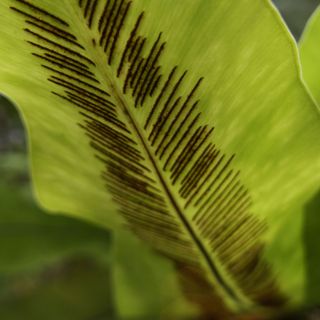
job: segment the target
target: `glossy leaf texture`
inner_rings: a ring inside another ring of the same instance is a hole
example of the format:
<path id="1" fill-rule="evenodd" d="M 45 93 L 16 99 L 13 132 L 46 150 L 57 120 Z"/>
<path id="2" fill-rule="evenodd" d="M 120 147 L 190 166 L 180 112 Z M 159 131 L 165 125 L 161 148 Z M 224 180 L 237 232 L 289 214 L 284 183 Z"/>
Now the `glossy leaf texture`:
<path id="1" fill-rule="evenodd" d="M 303 239 L 303 207 L 319 187 L 320 147 L 318 141 L 320 131 L 319 112 L 301 83 L 296 47 L 281 19 L 269 1 L 169 1 L 129 0 L 85 1 L 5 0 L 0 5 L 2 16 L 0 67 L 0 88 L 17 103 L 25 118 L 29 134 L 34 180 L 39 200 L 49 210 L 60 211 L 94 220 L 107 227 L 122 228 L 124 224 L 155 250 L 173 262 L 188 298 L 202 306 L 205 311 L 213 301 L 223 301 L 234 311 L 265 310 L 301 304 L 305 301 L 305 284 L 306 274 Z"/>

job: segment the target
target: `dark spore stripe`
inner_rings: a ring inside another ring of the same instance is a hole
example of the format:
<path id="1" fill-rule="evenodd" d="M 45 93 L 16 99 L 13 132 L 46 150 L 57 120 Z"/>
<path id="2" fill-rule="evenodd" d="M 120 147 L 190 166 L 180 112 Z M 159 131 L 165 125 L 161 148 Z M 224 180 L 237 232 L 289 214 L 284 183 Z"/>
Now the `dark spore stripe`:
<path id="1" fill-rule="evenodd" d="M 117 202 L 120 202 L 120 198 L 124 204 L 129 203 L 127 204 L 135 205 L 137 209 L 141 207 L 151 211 L 152 212 L 153 212 L 165 215 L 169 215 L 168 211 L 164 208 L 152 205 L 153 204 L 145 203 L 142 205 L 140 200 L 138 199 L 122 197 L 121 196 L 117 198 L 115 194 L 113 194 L 113 198 L 116 199 Z"/>
<path id="2" fill-rule="evenodd" d="M 139 190 L 134 184 L 127 182 L 122 179 L 116 174 L 106 174 L 107 184 L 108 188 L 112 193 L 116 193 L 127 199 L 131 199 L 131 196 L 142 201 L 140 202 L 145 202 L 156 205 L 162 206 L 164 200 L 160 198 L 155 194 L 141 189 Z M 107 162 L 107 165 L 110 165 L 110 162 Z"/>
<path id="3" fill-rule="evenodd" d="M 86 19 L 89 13 L 89 11 L 91 7 L 92 1 L 90 0 L 86 0 L 87 2 L 85 6 L 84 7 L 84 16 Z"/>
<path id="4" fill-rule="evenodd" d="M 200 203 L 211 190 L 212 188 L 219 179 L 227 169 L 229 167 L 235 156 L 236 155 L 232 155 L 227 161 L 215 178 L 206 188 L 199 197 L 197 201 L 196 199 L 195 206 L 196 206 Z M 211 199 L 207 199 L 201 206 L 199 210 L 201 210 L 207 205 L 210 200 Z"/>
<path id="5" fill-rule="evenodd" d="M 144 127 L 145 131 L 147 129 L 154 114 L 155 113 L 158 106 L 171 81 L 177 69 L 177 66 L 175 66 L 171 71 L 158 96 L 149 114 L 145 124 Z M 148 140 L 150 140 L 150 136 L 149 134 Z"/>
<path id="6" fill-rule="evenodd" d="M 105 37 L 104 52 L 107 52 L 107 50 L 109 47 L 110 41 L 111 43 L 112 36 L 116 28 L 117 23 L 119 18 L 121 14 L 121 10 L 125 2 L 125 0 L 121 0 L 121 1 L 116 11 L 115 15 L 112 19 L 113 21 L 111 25 L 110 26 L 108 34 Z M 117 2 L 119 1 L 115 1 L 115 5 Z"/>
<path id="7" fill-rule="evenodd" d="M 116 119 L 110 116 L 105 110 L 84 104 L 77 99 L 71 98 L 67 96 L 65 96 L 59 93 L 52 91 L 52 95 L 53 94 L 63 99 L 84 110 L 90 112 L 112 124 L 118 128 L 123 130 L 125 131 L 127 130 L 125 126 L 120 122 Z M 96 138 L 92 137 L 93 141 L 94 140 Z"/>
<path id="8" fill-rule="evenodd" d="M 102 48 L 104 45 L 104 41 L 106 40 L 108 27 L 110 26 L 110 23 L 113 19 L 113 15 L 116 9 L 116 5 L 118 1 L 117 0 L 113 0 L 113 3 L 110 10 L 106 15 L 104 18 L 104 26 L 100 37 L 99 44 Z"/>
<path id="9" fill-rule="evenodd" d="M 181 231 L 178 226 L 179 225 L 173 226 L 172 223 L 169 224 L 158 219 L 154 219 L 153 216 L 145 216 L 141 215 L 137 216 L 134 212 L 127 210 L 122 210 L 122 213 L 132 219 L 136 219 L 142 222 L 148 223 L 154 225 L 154 224 L 158 225 L 167 230 L 171 230 L 173 229 L 179 232 L 181 232 Z"/>
<path id="10" fill-rule="evenodd" d="M 38 34 L 39 33 L 34 32 L 27 28 L 25 28 L 24 31 L 31 34 L 37 38 L 46 42 L 53 46 L 58 48 L 67 53 L 84 60 L 88 62 L 93 65 L 95 65 L 90 59 L 84 56 L 76 51 L 70 49 L 49 39 Z"/>
<path id="11" fill-rule="evenodd" d="M 151 88 L 149 96 L 152 97 L 153 97 L 153 96 L 161 81 L 162 75 L 160 74 L 157 78 L 152 86 L 152 88 Z"/>
<path id="12" fill-rule="evenodd" d="M 133 40 L 139 28 L 141 22 L 144 15 L 144 12 L 142 12 L 139 16 L 130 34 L 130 36 L 127 42 L 121 58 L 119 66 L 118 65 L 117 76 L 119 77 L 122 69 L 129 49 L 132 45 Z"/>
<path id="13" fill-rule="evenodd" d="M 124 167 L 119 168 L 115 170 L 111 170 L 112 162 L 108 161 L 109 170 L 103 176 L 107 183 L 109 189 L 112 189 L 114 194 L 116 193 L 131 202 L 142 205 L 146 201 L 147 208 L 149 204 L 150 205 L 155 206 L 159 209 L 164 206 L 164 199 L 158 194 L 158 190 L 151 185 L 153 181 L 143 174 L 139 174 L 130 170 L 134 175 L 130 176 L 130 172 L 126 171 Z M 150 181 L 147 184 L 146 181 Z"/>
<path id="14" fill-rule="evenodd" d="M 93 4 L 92 5 L 88 21 L 88 26 L 91 30 L 93 23 L 94 17 L 96 16 L 96 12 L 98 3 L 98 0 L 94 0 Z"/>
<path id="15" fill-rule="evenodd" d="M 152 209 L 147 208 L 141 205 L 137 204 L 127 201 L 125 202 L 126 199 L 119 195 L 118 195 L 118 199 L 117 197 L 116 193 L 112 194 L 119 200 L 119 203 L 121 200 L 121 206 L 122 210 L 127 212 L 136 214 L 138 209 L 140 215 L 143 217 L 150 217 L 150 219 L 162 221 L 164 223 L 172 225 L 177 225 L 177 224 L 170 216 L 168 212 L 169 211 L 162 211 L 167 209 L 163 208 L 160 212 Z"/>
<path id="16" fill-rule="evenodd" d="M 120 168 L 119 164 L 115 164 L 113 160 L 106 160 L 108 166 L 108 171 L 103 174 L 103 177 L 105 177 L 107 184 L 111 185 L 116 188 L 120 187 L 119 188 L 118 193 L 122 192 L 126 193 L 125 198 L 129 200 L 130 198 L 138 200 L 139 198 L 143 200 L 139 203 L 143 203 L 144 200 L 151 201 L 150 204 L 157 205 L 161 207 L 164 206 L 164 200 L 157 192 L 151 191 L 155 189 L 150 183 L 148 177 L 143 174 L 138 173 L 131 170 L 126 170 L 122 165 Z M 131 190 L 131 194 L 127 194 L 128 190 Z"/>
<path id="17" fill-rule="evenodd" d="M 148 69 L 146 72 L 146 75 L 141 85 L 135 101 L 135 105 L 138 105 L 139 101 L 141 106 L 142 106 L 145 99 L 148 93 L 150 93 L 150 89 L 155 77 L 155 76 L 160 68 L 160 66 L 155 67 L 157 63 L 160 58 L 161 54 L 163 51 L 165 47 L 165 43 L 163 43 L 160 47 L 155 56 L 152 60 Z"/>
<path id="18" fill-rule="evenodd" d="M 114 152 L 115 152 L 125 159 L 127 159 L 134 162 L 138 162 L 144 158 L 134 152 L 135 149 L 131 150 L 130 150 L 126 147 L 121 146 L 116 143 L 117 142 L 105 140 L 105 136 L 101 135 L 99 135 L 93 130 L 87 129 L 87 133 L 88 137 L 90 137 L 92 141 L 101 146 L 100 152 L 104 153 L 102 148 L 106 148 Z M 126 130 L 120 126 L 116 126 L 116 124 L 112 123 L 114 125 L 119 129 Z M 108 117 L 104 119 L 108 121 Z"/>
<path id="19" fill-rule="evenodd" d="M 186 191 L 186 195 L 184 197 L 188 200 L 185 204 L 185 210 L 187 207 L 192 201 L 197 194 L 198 188 L 196 192 L 196 188 L 199 186 L 199 182 L 201 184 L 206 182 L 206 176 L 211 165 L 213 163 L 217 160 L 220 153 L 220 150 L 215 149 L 208 157 L 208 158 L 207 162 L 203 165 L 200 171 L 198 176 L 194 179 L 194 181 Z"/>
<path id="20" fill-rule="evenodd" d="M 211 194 L 218 194 L 219 189 L 221 189 L 221 188 L 229 179 L 233 172 L 232 170 L 230 171 L 229 171 L 225 177 L 216 188 L 214 192 Z M 207 220 L 207 223 L 202 230 L 203 230 L 204 233 L 207 228 L 208 231 L 209 227 L 208 229 L 209 224 Z M 215 222 L 216 224 L 218 219 L 214 219 L 216 220 Z M 205 213 L 202 214 L 205 215 Z"/>
<path id="21" fill-rule="evenodd" d="M 204 78 L 200 78 L 187 97 L 185 101 L 181 107 L 178 113 L 170 125 L 169 129 L 168 129 L 159 145 L 159 149 L 161 147 L 175 125 L 182 115 L 184 111 L 188 108 L 190 102 L 196 91 L 200 85 L 203 79 Z M 161 153 L 159 157 L 160 161 L 162 159 L 166 152 L 168 148 L 173 142 L 179 134 L 184 125 L 192 114 L 199 102 L 199 100 L 192 105 L 192 106 L 185 117 L 180 124 L 177 130 L 171 135 L 172 137 L 168 143 L 166 144 Z M 167 163 L 169 159 L 167 159 Z"/>
<path id="22" fill-rule="evenodd" d="M 78 65 L 86 69 L 89 69 L 89 67 L 85 64 L 82 62 L 78 60 L 76 60 L 64 54 L 60 53 L 55 50 L 42 46 L 31 41 L 26 41 L 30 44 L 35 47 L 39 49 L 41 49 L 53 55 L 58 57 L 64 61 L 65 60 Z"/>
<path id="23" fill-rule="evenodd" d="M 188 191 L 193 188 L 194 184 L 195 186 L 199 180 L 201 180 L 203 173 L 209 165 L 210 163 L 208 160 L 214 151 L 214 145 L 213 147 L 211 143 L 209 143 L 199 156 L 190 169 L 181 181 L 181 187 L 179 191 L 180 195 L 184 198 L 186 198 L 188 194 Z"/>
<path id="24" fill-rule="evenodd" d="M 156 121 L 150 134 L 148 138 L 151 142 L 151 145 L 154 146 L 160 133 L 162 129 L 166 123 L 168 121 L 166 116 L 169 112 L 167 110 L 172 100 L 176 94 L 178 89 L 180 86 L 183 80 L 186 75 L 187 71 L 185 71 L 174 86 L 162 109 Z"/>
<path id="25" fill-rule="evenodd" d="M 158 136 L 164 126 L 169 120 L 171 116 L 179 104 L 181 100 L 182 97 L 181 96 L 177 98 L 173 104 L 170 109 L 164 116 L 163 120 L 156 133 L 154 139 L 157 139 Z M 160 144 L 155 151 L 155 155 L 157 156 L 159 152 L 161 145 L 162 144 Z"/>
<path id="26" fill-rule="evenodd" d="M 86 74 L 93 75 L 94 75 L 94 73 L 90 71 L 88 67 L 86 65 L 82 65 L 78 62 L 77 61 L 75 62 L 69 59 L 63 58 L 60 57 L 60 56 L 49 54 L 51 53 L 45 53 L 44 55 L 45 57 L 60 63 L 62 64 L 66 64 L 79 71 Z"/>
<path id="27" fill-rule="evenodd" d="M 190 144 L 190 146 L 189 150 L 181 159 L 178 165 L 175 170 L 173 170 L 171 178 L 172 178 L 172 183 L 175 184 L 182 174 L 189 163 L 192 163 L 194 157 L 197 153 L 202 147 L 205 142 L 206 142 L 213 130 L 213 129 L 209 130 L 203 138 L 202 137 L 203 134 L 205 134 L 206 128 L 205 126 L 202 131 L 198 135 L 195 139 L 195 141 Z"/>
<path id="28" fill-rule="evenodd" d="M 218 229 L 227 224 L 232 222 L 241 217 L 239 210 L 245 206 L 250 207 L 252 201 L 246 189 L 241 189 L 241 191 L 237 192 L 237 196 L 230 200 L 227 205 L 218 210 L 217 215 L 216 221 L 212 221 L 212 216 L 211 218 L 210 216 L 207 222 L 210 223 L 211 220 L 213 225 L 213 222 L 215 227 L 217 229 Z M 209 229 L 206 229 L 207 224 L 203 224 L 202 229 L 204 232 Z M 232 215 L 233 212 L 237 212 L 237 215 L 235 216 Z"/>
<path id="29" fill-rule="evenodd" d="M 85 85 L 85 86 L 90 88 L 100 93 L 107 95 L 109 95 L 108 93 L 104 91 L 99 88 L 77 78 L 70 75 L 62 72 L 46 65 L 41 65 L 42 67 L 51 71 L 61 76 L 63 76 L 68 79 L 75 81 L 78 83 Z"/>
<path id="30" fill-rule="evenodd" d="M 72 72 L 78 76 L 81 77 L 83 77 L 94 82 L 99 83 L 100 83 L 96 78 L 91 76 L 92 73 L 89 71 L 84 72 L 74 68 L 67 63 L 68 62 L 61 63 L 47 57 L 40 55 L 36 53 L 33 53 L 31 54 L 37 57 L 48 62 L 49 62 L 55 66 L 59 67 L 61 69 L 66 69 Z"/>
<path id="31" fill-rule="evenodd" d="M 187 137 L 188 133 L 192 132 L 193 127 L 195 126 L 197 121 L 199 120 L 200 114 L 200 113 L 194 117 L 192 121 L 189 125 L 187 129 L 188 130 L 185 130 L 178 142 L 176 144 L 171 152 L 167 158 L 163 167 L 163 170 L 166 171 L 170 161 L 171 159 L 172 161 L 177 151 L 181 145 Z M 172 138 L 172 142 L 174 140 L 177 135 L 176 132 L 175 134 Z M 193 109 L 189 110 L 192 112 Z M 165 149 L 164 150 L 165 152 Z"/>
<path id="32" fill-rule="evenodd" d="M 101 33 L 105 19 L 105 17 L 107 13 L 109 5 L 111 1 L 109 0 L 105 0 L 105 3 L 104 8 L 101 15 L 100 16 L 98 24 L 98 31 Z"/>
<path id="33" fill-rule="evenodd" d="M 95 130 L 91 130 L 88 126 L 87 131 L 95 135 L 95 137 L 99 138 L 99 140 L 101 143 L 101 145 L 108 144 L 113 146 L 120 152 L 125 155 L 132 157 L 132 159 L 136 159 L 137 161 L 141 160 L 145 160 L 143 156 L 141 156 L 141 152 L 133 146 L 132 146 L 128 144 L 120 144 L 114 139 L 110 136 L 106 135 L 102 132 Z"/>
<path id="34" fill-rule="evenodd" d="M 125 9 L 124 14 L 123 14 L 119 25 L 117 29 L 113 40 L 112 43 L 108 60 L 108 64 L 111 65 L 116 47 L 120 34 L 125 22 L 125 20 L 129 11 L 131 4 L 131 2 L 128 2 Z"/>
<path id="35" fill-rule="evenodd" d="M 59 34 L 63 34 L 66 37 L 68 37 L 72 39 L 77 40 L 77 39 L 74 35 L 67 31 L 57 27 L 46 21 L 40 19 L 17 8 L 15 7 L 11 7 L 9 8 L 18 13 L 19 13 L 24 16 L 35 21 L 40 24 L 43 25 Z"/>
<path id="36" fill-rule="evenodd" d="M 94 129 L 88 128 L 87 131 L 90 135 L 94 135 L 96 143 L 97 142 L 102 148 L 105 144 L 112 148 L 112 150 L 117 151 L 119 155 L 121 158 L 133 161 L 133 164 L 138 163 L 144 157 L 141 157 L 138 153 L 137 155 L 136 149 L 135 149 L 131 147 L 129 149 L 129 145 L 123 144 L 116 144 L 115 140 L 111 139 L 107 139 L 105 138 L 106 136 L 100 133 L 97 133 Z M 109 152 L 100 152 L 107 156 Z M 145 179 L 148 180 L 147 176 L 144 176 Z M 109 167 L 111 167 L 110 161 L 109 163 Z M 121 170 L 118 174 L 122 174 Z M 101 148 L 100 151 L 102 151 Z"/>
<path id="37" fill-rule="evenodd" d="M 140 42 L 139 40 L 139 45 L 136 51 L 132 62 L 129 69 L 128 70 L 127 75 L 125 80 L 123 89 L 123 93 L 126 93 L 127 89 L 128 86 L 132 78 L 135 75 L 134 72 L 136 65 L 139 60 L 140 53 L 141 53 L 145 44 L 146 40 L 146 38 L 143 38 Z"/>
<path id="38" fill-rule="evenodd" d="M 130 88 L 133 88 L 138 78 L 139 72 L 141 68 L 142 67 L 145 60 L 146 59 L 142 58 L 138 61 L 140 62 L 135 66 L 137 67 L 132 70 L 132 74 L 130 80 Z"/>
<path id="39" fill-rule="evenodd" d="M 211 200 L 210 204 L 207 209 L 202 213 L 197 222 L 201 227 L 201 221 L 208 217 L 212 217 L 214 212 L 215 220 L 215 222 L 217 222 L 219 217 L 219 209 L 221 209 L 223 204 L 228 198 L 236 189 L 239 185 L 239 181 L 235 179 L 239 178 L 238 177 L 240 172 L 239 171 L 235 173 L 235 175 L 229 181 L 229 182 L 221 192 L 217 193 L 215 197 Z M 193 219 L 197 219 L 197 215 L 195 215 Z M 208 219 L 205 224 L 208 225 Z"/>
<path id="40" fill-rule="evenodd" d="M 225 203 L 221 204 L 219 208 L 216 211 L 214 215 L 210 215 L 209 213 L 207 217 L 203 215 L 197 217 L 197 215 L 193 218 L 200 229 L 204 229 L 207 225 L 211 224 L 218 225 L 223 222 L 225 218 L 229 217 L 229 212 L 231 212 L 235 206 L 243 200 L 248 198 L 248 191 L 241 185 L 235 189 L 232 193 L 229 199 L 226 200 Z"/>
<path id="41" fill-rule="evenodd" d="M 26 23 L 35 27 L 42 31 L 46 32 L 56 37 L 65 41 L 82 49 L 84 49 L 84 47 L 77 42 L 61 33 L 53 29 L 50 29 L 46 27 L 42 26 L 42 25 L 32 21 L 26 20 Z"/>
<path id="42" fill-rule="evenodd" d="M 196 130 L 190 137 L 188 141 L 185 144 L 185 145 L 175 161 L 174 162 L 170 169 L 171 173 L 170 179 L 174 178 L 175 175 L 181 164 L 182 162 L 183 164 L 183 159 L 186 155 L 190 153 L 190 151 L 194 146 L 204 130 L 205 130 L 205 127 L 201 127 L 201 126 L 196 129 Z"/>
<path id="43" fill-rule="evenodd" d="M 159 65 L 157 68 L 155 68 L 153 72 L 150 76 L 150 80 L 148 82 L 144 92 L 141 98 L 141 106 L 143 106 L 148 94 L 150 94 L 152 86 L 154 83 L 156 77 L 161 68 Z"/>
<path id="44" fill-rule="evenodd" d="M 91 120 L 90 121 L 89 123 L 87 119 L 86 122 L 89 127 L 91 126 L 94 127 L 96 131 L 99 131 L 106 135 L 111 137 L 115 139 L 119 143 L 131 144 L 136 146 L 137 144 L 136 142 L 126 135 L 112 128 L 89 116 L 86 117 Z M 145 166 L 139 162 L 139 163 L 136 164 L 145 171 L 150 172 L 150 169 Z"/>
<path id="45" fill-rule="evenodd" d="M 96 110 L 101 112 L 102 113 L 110 119 L 114 119 L 112 120 L 120 125 L 124 125 L 117 119 L 117 116 L 115 112 L 113 112 L 113 110 L 107 106 L 99 104 L 96 103 L 88 100 L 84 97 L 80 97 L 79 95 L 67 91 L 64 92 L 66 93 L 68 98 L 72 99 L 80 103 L 89 107 L 91 107 Z"/>
<path id="46" fill-rule="evenodd" d="M 166 208 L 160 207 L 161 208 L 157 207 L 147 204 L 148 205 L 141 204 L 141 202 L 137 202 L 129 201 L 129 199 L 118 196 L 115 194 L 113 194 L 113 198 L 116 199 L 117 202 L 121 204 L 121 205 L 124 209 L 128 209 L 128 208 L 135 211 L 135 212 L 140 211 L 147 215 L 155 216 L 155 215 L 160 217 L 167 218 L 171 220 L 172 220 L 170 214 Z"/>
<path id="47" fill-rule="evenodd" d="M 98 102 L 102 103 L 103 105 L 107 104 L 108 106 L 114 110 L 115 110 L 115 106 L 113 102 L 107 100 L 101 96 L 97 95 L 94 93 L 76 85 L 73 83 L 60 78 L 59 77 L 51 76 L 48 80 L 57 84 L 65 88 L 70 89 L 95 101 Z M 110 95 L 106 92 L 102 93 L 106 96 L 110 97 Z"/>
<path id="48" fill-rule="evenodd" d="M 160 222 L 165 225 L 177 228 L 179 225 L 174 219 L 168 218 L 168 213 L 165 215 L 161 213 L 158 213 L 146 210 L 145 211 L 143 207 L 138 209 L 142 209 L 139 216 L 143 219 L 150 220 L 148 221 L 152 221 L 155 223 Z M 126 205 L 123 205 L 122 209 L 124 213 L 125 212 L 126 212 L 132 215 L 136 215 L 137 206 L 136 206 L 131 203 Z"/>
<path id="49" fill-rule="evenodd" d="M 206 182 L 207 184 L 209 180 L 214 174 L 216 172 L 223 161 L 225 157 L 225 156 L 223 153 L 222 156 L 219 149 L 214 160 L 218 160 L 213 162 L 210 170 L 206 175 L 203 180 L 203 181 L 194 191 L 190 196 L 188 200 L 185 204 L 185 208 L 187 208 L 191 203 L 194 199 L 200 193 L 201 189 L 206 188 L 205 191 L 207 190 Z M 217 157 L 219 154 L 219 158 Z M 200 211 L 199 209 L 198 212 Z"/>
<path id="50" fill-rule="evenodd" d="M 134 42 L 131 48 L 130 47 L 130 51 L 128 57 L 128 61 L 132 63 L 133 58 L 136 56 L 136 52 L 137 52 L 138 45 L 140 45 L 142 37 L 141 39 L 141 37 L 137 37 L 137 38 Z"/>
<path id="51" fill-rule="evenodd" d="M 155 51 L 157 46 L 160 41 L 161 37 L 161 33 L 160 33 L 157 39 L 153 45 L 148 56 L 145 60 L 145 62 L 137 80 L 137 84 L 134 89 L 132 95 L 135 96 L 138 88 L 138 84 L 141 83 L 142 79 L 145 74 L 147 70 L 147 68 L 151 65 L 149 65 Z M 152 65 L 151 66 L 152 68 Z"/>
<path id="52" fill-rule="evenodd" d="M 38 7 L 24 0 L 14 0 L 24 5 L 29 8 L 34 12 L 39 13 L 50 18 L 56 22 L 62 25 L 69 27 L 69 24 L 60 18 L 50 13 L 45 10 Z"/>

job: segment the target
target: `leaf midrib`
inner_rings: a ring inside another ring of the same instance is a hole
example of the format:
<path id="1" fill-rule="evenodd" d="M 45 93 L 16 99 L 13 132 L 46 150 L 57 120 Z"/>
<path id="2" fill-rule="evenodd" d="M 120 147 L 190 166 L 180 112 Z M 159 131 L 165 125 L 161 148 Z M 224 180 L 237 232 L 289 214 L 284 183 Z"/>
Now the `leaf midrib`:
<path id="1" fill-rule="evenodd" d="M 184 215 L 178 204 L 175 200 L 165 179 L 161 173 L 161 171 L 153 154 L 148 145 L 147 141 L 144 136 L 130 111 L 129 104 L 121 89 L 113 79 L 115 78 L 115 73 L 107 63 L 99 63 L 104 60 L 96 54 L 98 49 L 92 45 L 91 38 L 87 42 L 82 36 L 81 38 L 86 43 L 85 47 L 87 52 L 89 52 L 90 58 L 95 57 L 97 58 L 92 60 L 96 65 L 95 70 L 100 76 L 98 79 L 103 81 L 108 89 L 110 89 L 109 92 L 119 105 L 124 116 L 139 139 L 152 166 L 153 172 L 162 188 L 170 203 L 183 226 L 194 242 L 196 248 L 206 263 L 207 269 L 211 271 L 214 279 L 228 297 L 232 299 L 235 304 L 239 306 L 243 305 L 241 297 L 237 293 L 225 280 L 202 242 L 194 229 Z M 83 18 L 82 12 L 79 9 L 79 13 L 74 15 L 76 15 L 80 25 L 85 25 L 86 33 L 92 33 L 92 35 L 95 39 L 96 34 L 88 28 Z M 87 50 L 93 46 L 93 50 Z"/>

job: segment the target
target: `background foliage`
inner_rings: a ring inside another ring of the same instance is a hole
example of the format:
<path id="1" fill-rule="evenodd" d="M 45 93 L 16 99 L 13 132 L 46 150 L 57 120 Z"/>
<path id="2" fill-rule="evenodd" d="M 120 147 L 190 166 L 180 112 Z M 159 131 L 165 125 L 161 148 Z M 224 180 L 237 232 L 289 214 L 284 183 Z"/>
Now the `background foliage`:
<path id="1" fill-rule="evenodd" d="M 0 101 L 0 214 L 0 318 L 11 320 L 26 318 L 31 320 L 44 319 L 64 319 L 68 320 L 91 319 L 109 319 L 116 318 L 114 304 L 114 294 L 112 290 L 111 272 L 112 264 L 112 252 L 110 248 L 111 234 L 96 227 L 68 218 L 53 217 L 44 214 L 33 201 L 29 178 L 26 154 L 26 145 L 23 128 L 16 110 L 7 99 L 1 96 Z M 319 4 L 320 0 L 273 0 L 281 12 L 295 38 L 299 39 L 305 24 L 308 18 Z M 316 309 L 311 311 L 288 315 L 286 319 L 316 319 Z"/>

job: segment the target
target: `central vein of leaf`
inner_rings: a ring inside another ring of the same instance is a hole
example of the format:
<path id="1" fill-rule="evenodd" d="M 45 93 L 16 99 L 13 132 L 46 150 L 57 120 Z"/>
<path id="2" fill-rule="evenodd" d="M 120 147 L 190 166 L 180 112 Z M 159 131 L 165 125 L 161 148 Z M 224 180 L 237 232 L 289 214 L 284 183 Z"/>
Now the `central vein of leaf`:
<path id="1" fill-rule="evenodd" d="M 228 284 L 219 270 L 216 264 L 213 260 L 200 237 L 194 228 L 183 213 L 162 173 L 158 165 L 152 150 L 147 141 L 144 134 L 131 113 L 130 109 L 130 105 L 117 82 L 115 71 L 105 63 L 104 55 L 96 51 L 98 47 L 92 46 L 91 38 L 95 36 L 90 29 L 86 29 L 87 32 L 91 33 L 86 42 L 89 54 L 94 58 L 93 60 L 97 66 L 96 70 L 100 75 L 99 79 L 112 95 L 116 103 L 125 117 L 130 127 L 132 133 L 136 134 L 143 149 L 152 167 L 153 172 L 158 181 L 158 182 L 167 198 L 169 203 L 183 226 L 186 232 L 200 254 L 199 256 L 202 258 L 204 267 L 208 271 L 207 274 L 211 274 L 212 281 L 217 284 L 221 289 L 233 302 L 239 308 L 246 304 L 236 291 Z M 83 26 L 83 22 L 80 18 L 82 14 L 78 14 L 79 24 Z"/>

